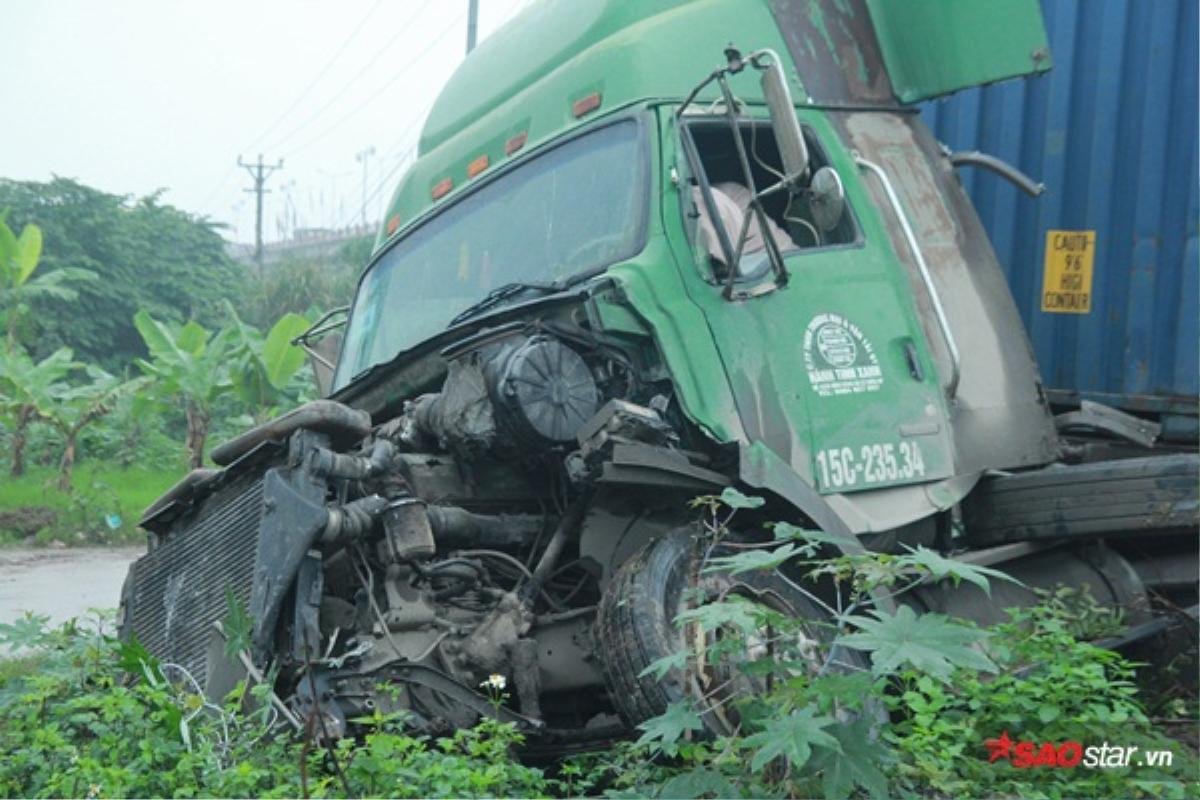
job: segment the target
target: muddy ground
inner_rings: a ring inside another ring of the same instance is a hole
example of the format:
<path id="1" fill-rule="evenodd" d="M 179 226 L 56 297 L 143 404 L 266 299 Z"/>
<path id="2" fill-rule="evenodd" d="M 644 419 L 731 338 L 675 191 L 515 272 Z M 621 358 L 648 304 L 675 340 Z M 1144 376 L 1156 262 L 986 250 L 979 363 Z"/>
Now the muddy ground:
<path id="1" fill-rule="evenodd" d="M 123 548 L 22 549 L 0 550 L 0 623 L 9 623 L 18 618 L 27 610 L 50 616 L 53 625 L 70 618 L 87 615 L 90 608 L 116 608 L 121 588 L 129 564 L 146 551 L 142 546 Z"/>

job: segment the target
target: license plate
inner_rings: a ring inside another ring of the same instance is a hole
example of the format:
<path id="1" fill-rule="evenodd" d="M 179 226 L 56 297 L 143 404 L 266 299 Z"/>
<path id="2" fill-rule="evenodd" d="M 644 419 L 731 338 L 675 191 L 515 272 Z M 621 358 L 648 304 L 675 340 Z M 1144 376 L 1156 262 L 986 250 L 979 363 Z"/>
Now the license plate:
<path id="1" fill-rule="evenodd" d="M 815 455 L 816 476 L 821 490 L 837 492 L 863 489 L 922 480 L 926 474 L 926 467 L 920 444 L 915 440 L 891 442 L 828 448 L 820 450 Z"/>

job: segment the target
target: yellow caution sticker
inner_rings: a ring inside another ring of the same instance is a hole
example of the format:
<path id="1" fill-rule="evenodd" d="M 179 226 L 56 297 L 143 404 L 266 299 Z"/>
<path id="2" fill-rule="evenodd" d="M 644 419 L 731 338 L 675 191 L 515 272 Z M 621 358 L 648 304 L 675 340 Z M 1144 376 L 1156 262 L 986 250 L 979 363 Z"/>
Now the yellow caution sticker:
<path id="1" fill-rule="evenodd" d="M 1083 314 L 1090 313 L 1091 308 L 1093 272 L 1096 231 L 1080 231 L 1048 230 L 1046 241 L 1043 286 L 1041 308 L 1042 312 Z"/>

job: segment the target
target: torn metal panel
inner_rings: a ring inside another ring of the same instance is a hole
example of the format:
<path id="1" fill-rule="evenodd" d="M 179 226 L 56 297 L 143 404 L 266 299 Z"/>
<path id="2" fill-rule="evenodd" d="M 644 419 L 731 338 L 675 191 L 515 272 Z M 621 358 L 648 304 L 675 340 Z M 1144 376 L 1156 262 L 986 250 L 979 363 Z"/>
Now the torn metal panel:
<path id="1" fill-rule="evenodd" d="M 893 88 L 883 61 L 872 20 L 864 0 L 847 0 L 840 2 L 801 0 L 772 0 L 771 8 L 797 67 L 799 80 L 815 104 L 871 105 L 890 106 L 895 104 Z"/>
<path id="2" fill-rule="evenodd" d="M 771 0 L 771 8 L 798 69 L 799 77 L 813 103 L 824 105 L 890 105 L 910 103 L 1001 80 L 1044 72 L 1052 67 L 1045 29 L 1037 0 L 1006 0 L 1002 2 L 968 2 L 949 0 Z"/>
<path id="3" fill-rule="evenodd" d="M 1044 72 L 1051 68 L 1050 52 L 1038 0 L 1004 0 L 1000 2 L 964 2 L 960 0 L 866 0 L 882 56 L 898 100 L 910 103 L 1001 80 Z"/>
<path id="4" fill-rule="evenodd" d="M 993 250 L 951 166 L 920 120 L 909 115 L 878 113 L 834 114 L 850 145 L 889 173 L 917 235 L 934 282 L 944 302 L 947 318 L 961 350 L 962 372 L 951 418 L 958 473 L 1049 463 L 1058 455 L 1058 441 L 1025 332 Z M 897 219 L 889 213 L 887 199 L 880 186 L 868 183 L 895 250 L 910 273 L 912 291 L 925 332 L 938 354 L 939 369 L 949 371 L 949 356 L 941 342 L 928 292 L 922 286 Z"/>

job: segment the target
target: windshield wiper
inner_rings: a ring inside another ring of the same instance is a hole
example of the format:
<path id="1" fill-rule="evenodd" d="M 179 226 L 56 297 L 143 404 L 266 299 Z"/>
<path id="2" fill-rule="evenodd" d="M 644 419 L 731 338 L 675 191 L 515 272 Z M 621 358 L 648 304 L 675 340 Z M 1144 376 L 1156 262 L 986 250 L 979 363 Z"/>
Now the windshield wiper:
<path id="1" fill-rule="evenodd" d="M 452 327 L 525 291 L 536 291 L 542 294 L 548 294 L 560 291 L 565 287 L 557 281 L 552 283 L 518 282 L 513 282 L 502 285 L 490 291 L 481 299 L 460 312 L 450 321 L 449 326 Z"/>

